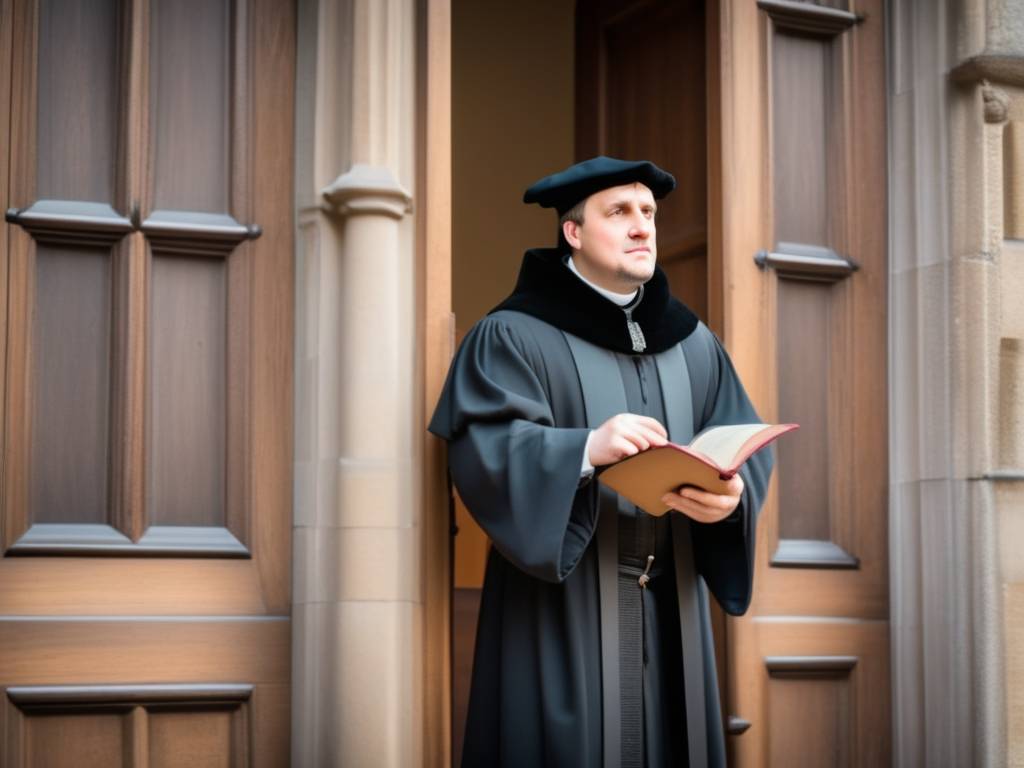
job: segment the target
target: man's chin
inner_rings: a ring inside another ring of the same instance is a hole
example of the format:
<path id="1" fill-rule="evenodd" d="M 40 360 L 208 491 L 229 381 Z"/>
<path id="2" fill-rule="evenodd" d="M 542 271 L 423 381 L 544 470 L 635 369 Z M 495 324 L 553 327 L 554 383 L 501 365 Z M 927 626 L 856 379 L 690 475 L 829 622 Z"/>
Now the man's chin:
<path id="1" fill-rule="evenodd" d="M 653 277 L 655 270 L 653 262 L 649 267 L 639 268 L 635 268 L 627 270 L 623 270 L 621 274 L 622 279 L 634 283 L 637 287 L 647 282 Z"/>

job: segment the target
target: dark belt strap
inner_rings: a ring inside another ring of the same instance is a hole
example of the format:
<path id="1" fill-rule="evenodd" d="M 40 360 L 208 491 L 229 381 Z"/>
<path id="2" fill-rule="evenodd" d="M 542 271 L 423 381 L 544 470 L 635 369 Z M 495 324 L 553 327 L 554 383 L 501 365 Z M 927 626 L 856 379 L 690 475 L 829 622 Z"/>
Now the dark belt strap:
<path id="1" fill-rule="evenodd" d="M 620 768 L 644 768 L 644 668 L 643 657 L 644 625 L 643 590 L 639 588 L 636 576 L 619 573 L 618 580 L 618 606 L 620 679 L 619 683 L 621 699 L 621 759 Z"/>
<path id="2" fill-rule="evenodd" d="M 621 716 L 618 615 L 618 538 L 617 533 L 619 496 L 605 486 L 599 485 L 597 540 L 599 572 L 600 625 L 602 689 L 603 759 L 605 768 L 612 768 L 619 765 L 621 750 Z M 627 411 L 626 395 L 614 354 L 565 333 L 579 376 L 588 426 L 595 429 L 612 416 Z"/>
<path id="3" fill-rule="evenodd" d="M 681 514 L 673 513 L 670 520 L 674 545 L 673 549 L 683 654 L 684 679 L 688 734 L 689 765 L 693 767 L 708 765 L 708 756 L 704 668 L 698 581 L 692 554 L 690 519 Z M 666 421 L 670 439 L 678 443 L 688 442 L 694 435 L 691 387 L 688 366 L 682 349 L 678 345 L 655 357 L 662 391 L 673 395 L 665 401 Z"/>

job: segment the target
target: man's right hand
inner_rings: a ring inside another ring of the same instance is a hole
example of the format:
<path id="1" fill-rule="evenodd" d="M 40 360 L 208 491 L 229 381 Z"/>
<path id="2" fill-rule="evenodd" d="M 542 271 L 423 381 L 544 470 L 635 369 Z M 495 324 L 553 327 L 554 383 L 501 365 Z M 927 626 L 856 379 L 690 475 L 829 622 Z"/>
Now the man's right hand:
<path id="1" fill-rule="evenodd" d="M 667 431 L 655 418 L 629 413 L 622 413 L 610 418 L 592 433 L 589 443 L 589 461 L 595 467 L 608 465 L 652 447 L 658 447 L 667 444 Z"/>

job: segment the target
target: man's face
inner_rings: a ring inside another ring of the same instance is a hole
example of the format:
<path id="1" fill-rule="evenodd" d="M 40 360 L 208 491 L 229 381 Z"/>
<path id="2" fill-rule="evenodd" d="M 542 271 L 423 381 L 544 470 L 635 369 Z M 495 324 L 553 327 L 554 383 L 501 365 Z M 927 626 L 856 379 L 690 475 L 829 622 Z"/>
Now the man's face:
<path id="1" fill-rule="evenodd" d="M 583 223 L 566 222 L 562 229 L 566 239 L 574 250 L 574 263 L 583 276 L 602 287 L 620 293 L 630 293 L 653 276 L 656 260 L 655 200 L 649 188 L 640 182 L 605 189 L 592 195 L 585 201 Z"/>

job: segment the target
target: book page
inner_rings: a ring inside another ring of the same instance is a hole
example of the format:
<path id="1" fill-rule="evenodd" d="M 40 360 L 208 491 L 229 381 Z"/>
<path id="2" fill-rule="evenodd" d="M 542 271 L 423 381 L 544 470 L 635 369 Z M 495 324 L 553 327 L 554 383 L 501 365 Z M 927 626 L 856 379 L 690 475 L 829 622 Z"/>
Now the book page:
<path id="1" fill-rule="evenodd" d="M 733 464 L 737 453 L 749 439 L 769 426 L 764 423 L 758 424 L 730 425 L 713 427 L 701 433 L 690 443 L 689 447 L 709 457 L 723 469 L 729 469 Z"/>

